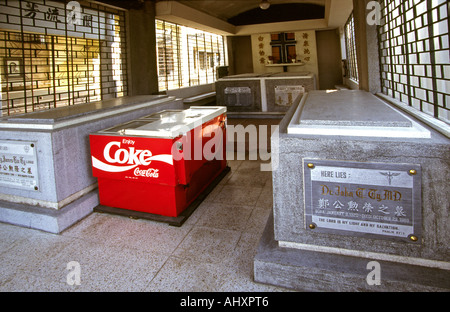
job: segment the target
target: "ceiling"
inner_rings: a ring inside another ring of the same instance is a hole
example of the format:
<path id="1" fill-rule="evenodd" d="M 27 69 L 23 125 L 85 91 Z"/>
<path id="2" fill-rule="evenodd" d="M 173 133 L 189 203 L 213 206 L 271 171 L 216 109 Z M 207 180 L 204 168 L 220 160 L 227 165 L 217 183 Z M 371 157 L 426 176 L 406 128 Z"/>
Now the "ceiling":
<path id="1" fill-rule="evenodd" d="M 343 26 L 347 20 L 353 8 L 353 0 L 268 0 L 271 4 L 269 10 L 263 10 L 258 7 L 262 0 L 180 0 L 176 1 L 158 0 L 92 0 L 126 9 L 143 9 L 145 1 L 151 1 L 156 3 L 156 10 L 157 18 L 206 30 L 214 29 L 229 35 L 242 35 L 261 32 L 261 27 L 271 28 L 275 31 L 283 31 L 297 29 L 316 29 L 335 28 Z"/>
<path id="2" fill-rule="evenodd" d="M 225 21 L 239 14 L 259 7 L 261 0 L 179 0 L 178 2 L 195 9 Z M 156 2 L 167 1 L 165 0 L 96 0 L 99 2 L 126 9 L 142 9 L 144 1 L 151 1 Z M 326 0 L 267 0 L 270 2 L 271 6 L 280 4 L 297 3 L 307 3 L 325 6 Z"/>
<path id="3" fill-rule="evenodd" d="M 94 0 L 89 2 L 97 2 L 109 5 L 116 7 L 125 9 L 129 10 L 132 9 L 136 9 L 138 10 L 143 8 L 143 5 L 144 1 L 142 0 Z"/>
<path id="4" fill-rule="evenodd" d="M 222 20 L 227 21 L 231 18 L 236 16 L 247 11 L 254 9 L 263 10 L 259 9 L 260 0 L 192 0 L 190 1 L 177 1 L 183 4 L 213 16 Z M 272 7 L 281 4 L 303 3 L 307 3 L 325 6 L 325 0 L 268 0 Z"/>

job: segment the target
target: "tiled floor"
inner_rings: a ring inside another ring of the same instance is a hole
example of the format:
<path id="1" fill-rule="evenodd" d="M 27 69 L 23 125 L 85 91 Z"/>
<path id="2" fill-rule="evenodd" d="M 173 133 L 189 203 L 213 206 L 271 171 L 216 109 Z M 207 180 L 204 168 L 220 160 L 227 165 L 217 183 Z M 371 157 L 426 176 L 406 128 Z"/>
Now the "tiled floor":
<path id="1" fill-rule="evenodd" d="M 182 227 L 172 227 L 166 224 L 145 220 L 136 220 L 113 215 L 93 213 L 59 235 L 4 224 L 0 224 L 0 291 L 142 291 L 225 292 L 266 292 L 289 291 L 282 288 L 259 284 L 253 281 L 253 260 L 260 237 L 272 208 L 272 184 L 270 172 L 261 172 L 259 161 L 230 160 L 229 165 L 232 170 L 197 209 Z M 68 285 L 67 276 L 75 270 L 66 266 L 73 260 L 80 264 L 80 285 Z"/>

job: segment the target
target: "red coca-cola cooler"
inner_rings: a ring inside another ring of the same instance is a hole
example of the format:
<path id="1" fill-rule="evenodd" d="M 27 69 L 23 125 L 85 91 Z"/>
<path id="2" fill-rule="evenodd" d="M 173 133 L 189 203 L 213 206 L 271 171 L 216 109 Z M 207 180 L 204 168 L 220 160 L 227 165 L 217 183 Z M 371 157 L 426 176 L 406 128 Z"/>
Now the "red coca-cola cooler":
<path id="1" fill-rule="evenodd" d="M 227 168 L 226 157 L 226 107 L 210 107 L 200 106 L 182 110 L 166 110 L 104 130 L 90 135 L 90 140 L 93 174 L 98 180 L 100 205 L 109 207 L 170 217 L 177 217 Z"/>

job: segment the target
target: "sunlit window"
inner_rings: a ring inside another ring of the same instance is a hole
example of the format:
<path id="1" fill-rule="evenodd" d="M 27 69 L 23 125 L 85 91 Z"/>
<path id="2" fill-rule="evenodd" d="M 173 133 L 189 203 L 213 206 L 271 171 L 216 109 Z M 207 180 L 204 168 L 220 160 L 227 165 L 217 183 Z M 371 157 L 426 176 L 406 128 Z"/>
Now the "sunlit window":
<path id="1" fill-rule="evenodd" d="M 67 3 L 48 1 L 9 1 L 0 3 L 0 30 L 1 86 L 1 107 L 2 115 L 11 115 L 84 103 L 123 96 L 127 94 L 126 44 L 125 31 L 125 12 L 98 5 L 87 7 L 81 6 L 75 1 Z"/>
<path id="2" fill-rule="evenodd" d="M 345 25 L 345 32 L 346 54 L 346 76 L 351 79 L 357 82 L 359 81 L 358 66 L 356 50 L 355 29 L 354 17 L 352 13 Z"/>
<path id="3" fill-rule="evenodd" d="M 212 83 L 216 81 L 217 77 L 217 67 L 226 65 L 225 54 L 224 40 L 222 36 L 160 20 L 156 20 L 157 59 L 158 65 L 158 74 L 159 90 L 162 91 L 197 85 Z"/>
<path id="4" fill-rule="evenodd" d="M 445 0 L 381 0 L 382 16 L 379 34 L 381 72 L 382 92 L 402 102 L 448 123 L 450 119 L 449 109 L 450 105 L 450 59 L 449 36 L 449 16 L 450 4 Z"/>

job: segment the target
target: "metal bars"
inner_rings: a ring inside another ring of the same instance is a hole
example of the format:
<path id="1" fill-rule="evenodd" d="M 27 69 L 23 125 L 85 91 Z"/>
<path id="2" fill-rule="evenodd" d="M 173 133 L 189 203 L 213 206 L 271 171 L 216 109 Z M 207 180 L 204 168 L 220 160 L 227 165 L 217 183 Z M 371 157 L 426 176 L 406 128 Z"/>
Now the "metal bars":
<path id="1" fill-rule="evenodd" d="M 347 65 L 347 71 L 346 73 L 347 77 L 357 82 L 359 81 L 358 67 L 356 49 L 355 31 L 354 27 L 355 27 L 353 12 L 345 25 L 345 34 Z"/>
<path id="2" fill-rule="evenodd" d="M 382 92 L 404 103 L 445 122 L 450 123 L 450 64 L 449 21 L 450 3 L 445 0 L 381 0 L 381 24 L 379 28 L 380 62 Z"/>
<path id="3" fill-rule="evenodd" d="M 160 20 L 156 20 L 156 31 L 159 91 L 163 91 L 168 90 L 191 86 L 211 83 L 215 82 L 217 74 L 216 67 L 225 65 L 225 61 L 224 40 L 222 36 L 168 22 Z"/>
<path id="4" fill-rule="evenodd" d="M 84 3 L 82 7 L 79 2 L 73 1 L 66 4 L 62 2 L 44 0 L 24 1 L 0 1 L 0 29 L 1 109 L 2 115 L 10 115 L 83 103 L 127 95 L 126 39 L 125 24 L 125 12 L 93 3 Z"/>

